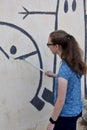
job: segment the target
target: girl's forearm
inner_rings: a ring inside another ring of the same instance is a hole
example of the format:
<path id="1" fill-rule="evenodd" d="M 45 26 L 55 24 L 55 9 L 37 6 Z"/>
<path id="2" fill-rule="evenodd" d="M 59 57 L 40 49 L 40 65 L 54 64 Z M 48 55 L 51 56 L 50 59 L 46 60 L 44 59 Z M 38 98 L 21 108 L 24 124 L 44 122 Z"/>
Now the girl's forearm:
<path id="1" fill-rule="evenodd" d="M 48 72 L 45 72 L 45 75 L 49 77 L 50 77 L 54 78 L 58 75 L 50 71 L 46 71 Z"/>
<path id="2" fill-rule="evenodd" d="M 58 100 L 55 105 L 53 112 L 51 116 L 54 121 L 56 121 L 58 118 L 60 114 L 63 107 L 64 103 L 65 102 L 61 101 Z"/>

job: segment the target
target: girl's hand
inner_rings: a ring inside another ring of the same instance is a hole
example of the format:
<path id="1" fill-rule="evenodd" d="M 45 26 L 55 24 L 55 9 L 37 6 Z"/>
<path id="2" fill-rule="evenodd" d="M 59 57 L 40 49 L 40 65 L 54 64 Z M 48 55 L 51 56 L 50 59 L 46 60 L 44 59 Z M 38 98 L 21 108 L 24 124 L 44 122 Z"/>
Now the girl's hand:
<path id="1" fill-rule="evenodd" d="M 47 130 L 53 130 L 55 125 L 56 124 L 49 123 L 47 127 Z"/>
<path id="2" fill-rule="evenodd" d="M 55 78 L 56 76 L 56 74 L 50 71 L 46 71 L 45 74 L 46 76 Z"/>

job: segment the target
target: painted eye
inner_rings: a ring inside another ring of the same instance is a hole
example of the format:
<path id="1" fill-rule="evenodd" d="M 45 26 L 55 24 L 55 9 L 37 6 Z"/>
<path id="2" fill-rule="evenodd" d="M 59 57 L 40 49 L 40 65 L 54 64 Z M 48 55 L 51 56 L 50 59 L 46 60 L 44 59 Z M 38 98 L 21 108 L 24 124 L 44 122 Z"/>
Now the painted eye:
<path id="1" fill-rule="evenodd" d="M 16 46 L 12 45 L 11 49 L 10 47 L 10 52 L 12 55 L 16 54 L 17 50 Z"/>

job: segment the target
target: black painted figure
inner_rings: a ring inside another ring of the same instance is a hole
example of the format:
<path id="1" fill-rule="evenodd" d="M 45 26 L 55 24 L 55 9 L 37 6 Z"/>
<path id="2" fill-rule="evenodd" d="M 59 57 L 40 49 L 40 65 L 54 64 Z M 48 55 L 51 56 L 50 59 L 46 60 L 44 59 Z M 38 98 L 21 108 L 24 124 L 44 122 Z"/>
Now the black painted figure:
<path id="1" fill-rule="evenodd" d="M 86 69 L 87 71 L 86 65 L 83 60 L 82 57 L 82 51 L 79 46 L 76 40 L 73 36 L 62 30 L 57 30 L 51 33 L 50 33 L 47 45 L 53 54 L 58 54 L 58 55 L 61 59 L 61 64 L 59 68 L 58 73 L 56 74 L 50 71 L 45 72 L 45 75 L 49 76 L 47 77 L 51 77 L 55 78 L 55 82 L 54 99 L 54 108 L 51 116 L 49 120 L 50 122 L 48 125 L 47 130 L 76 130 L 76 122 L 78 118 L 79 117 L 80 117 L 82 113 L 82 109 L 81 92 L 81 77 L 86 74 Z"/>

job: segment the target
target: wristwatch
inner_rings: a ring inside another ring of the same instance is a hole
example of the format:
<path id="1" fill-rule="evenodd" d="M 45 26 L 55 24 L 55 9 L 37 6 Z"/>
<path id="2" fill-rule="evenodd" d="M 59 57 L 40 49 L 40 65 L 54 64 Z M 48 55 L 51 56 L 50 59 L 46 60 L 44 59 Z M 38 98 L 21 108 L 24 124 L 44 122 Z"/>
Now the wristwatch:
<path id="1" fill-rule="evenodd" d="M 53 120 L 51 116 L 49 119 L 49 121 L 53 124 L 57 123 L 56 122 L 56 121 Z"/>

